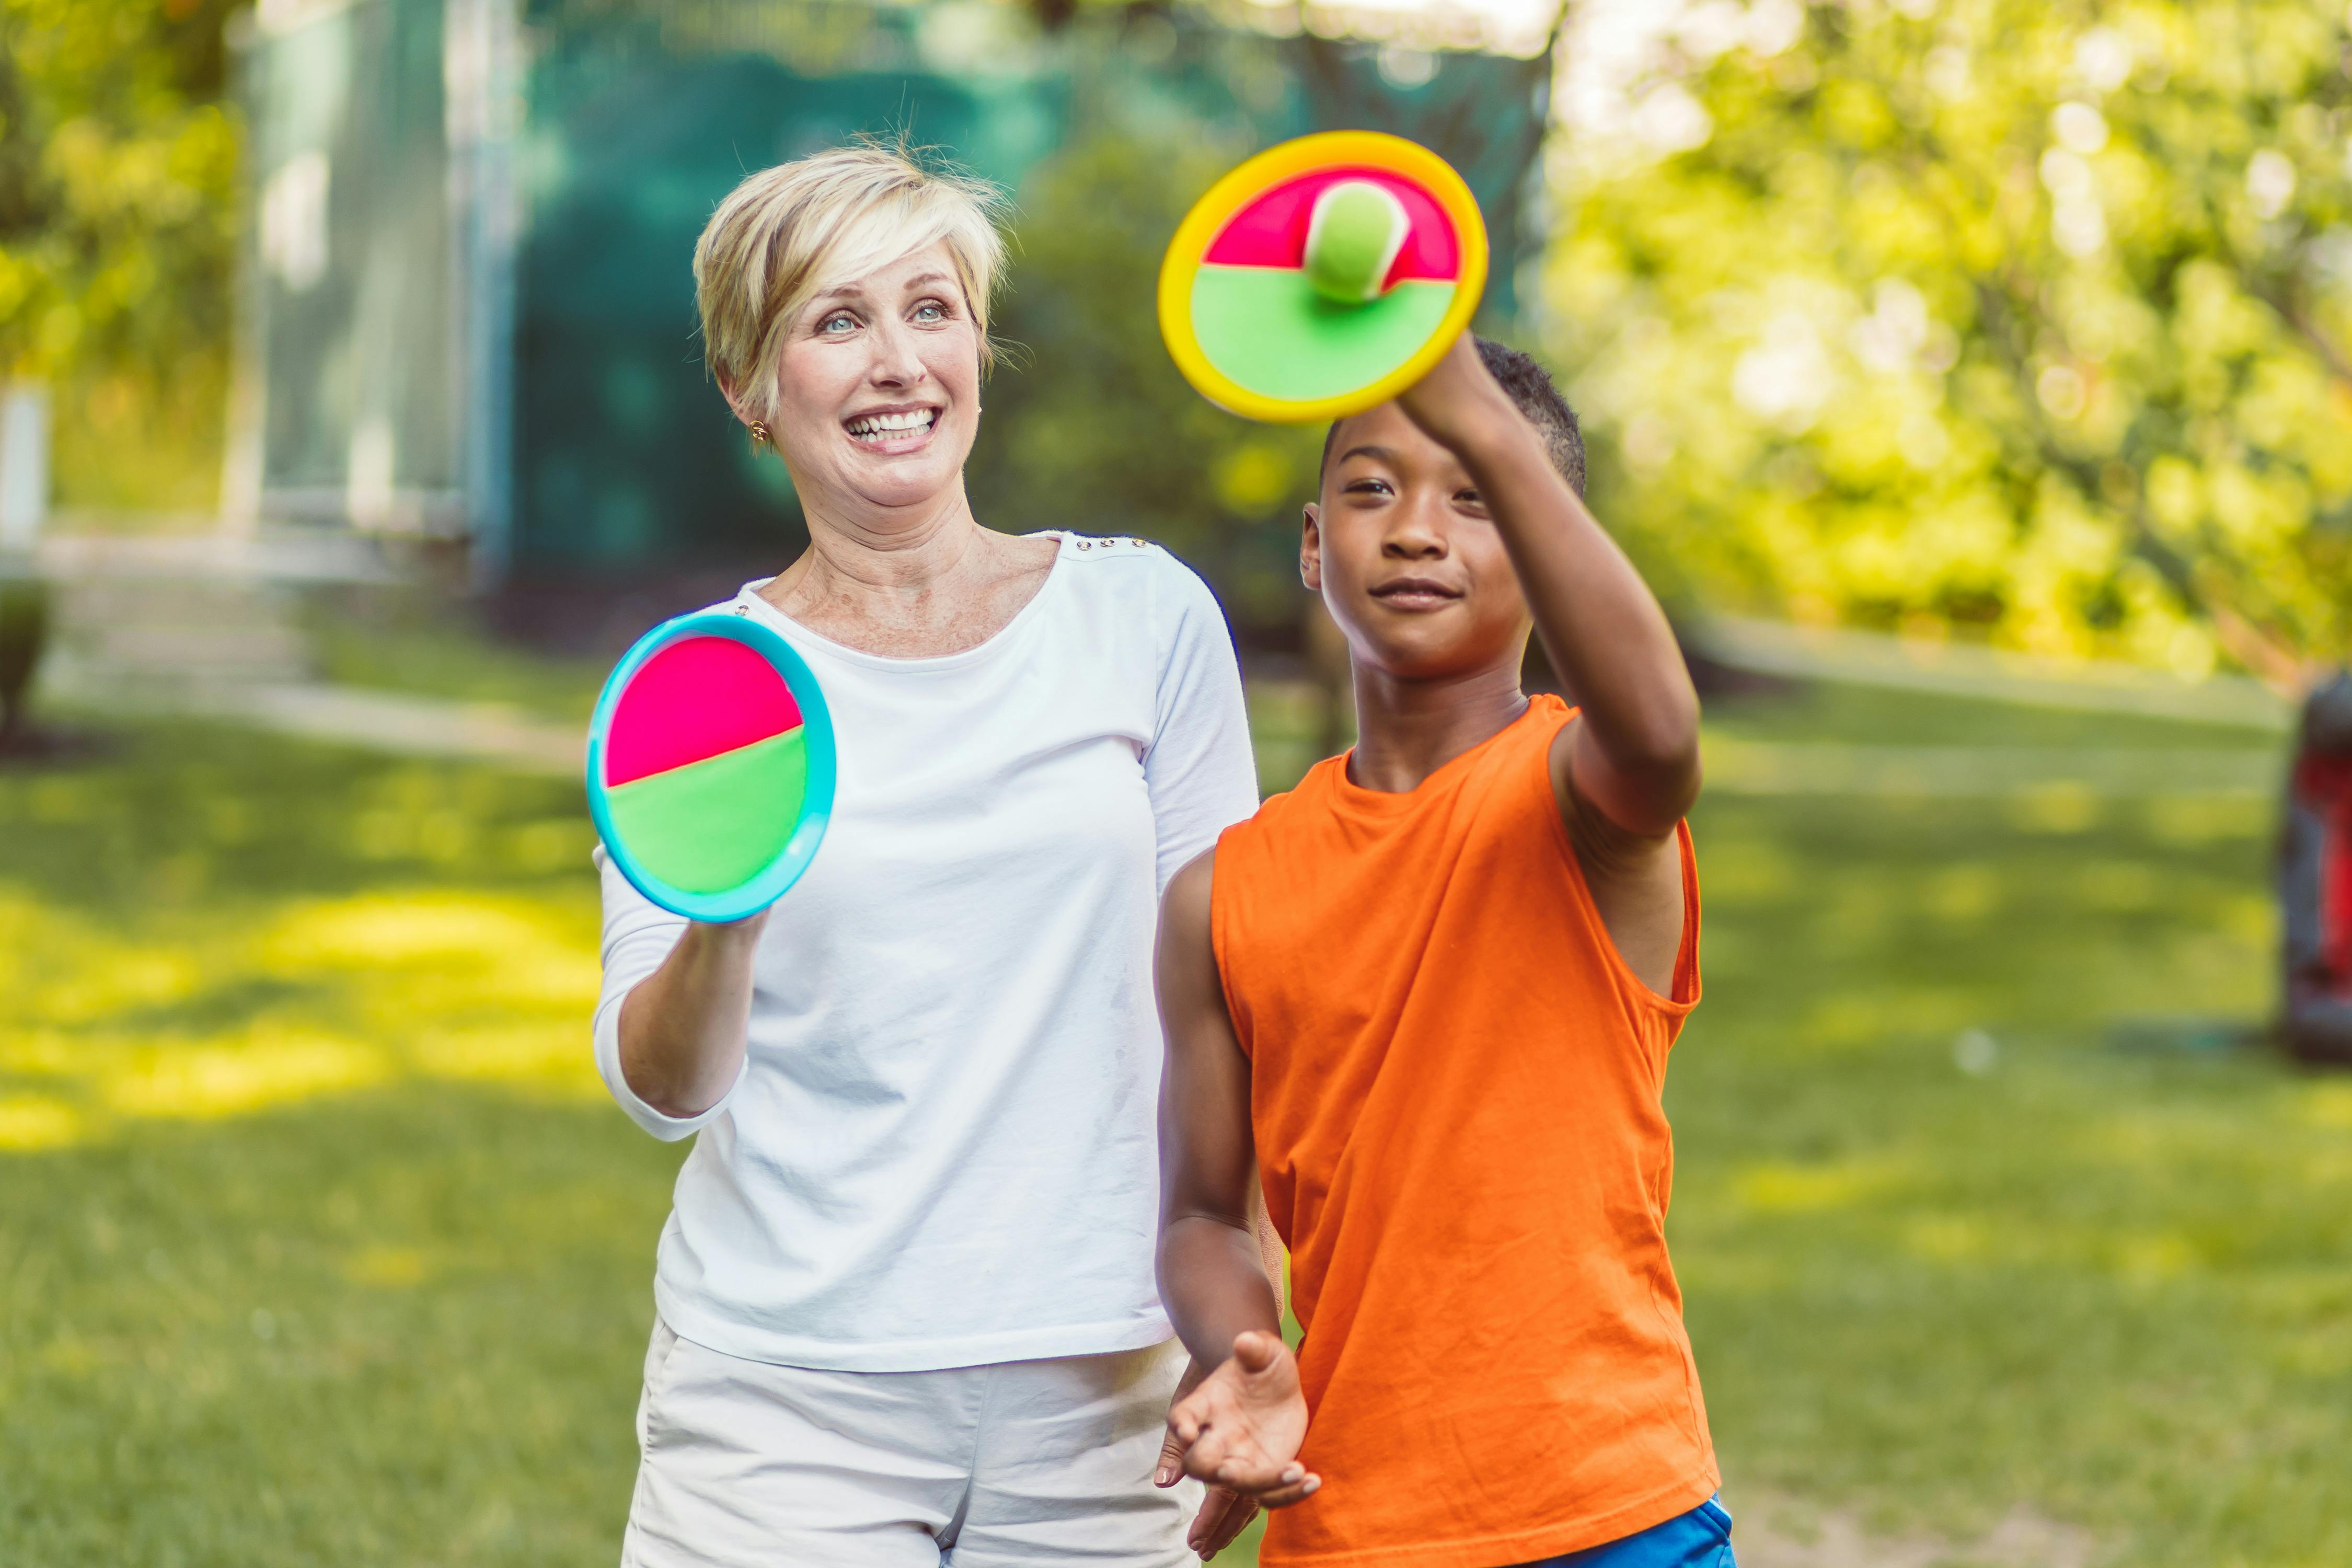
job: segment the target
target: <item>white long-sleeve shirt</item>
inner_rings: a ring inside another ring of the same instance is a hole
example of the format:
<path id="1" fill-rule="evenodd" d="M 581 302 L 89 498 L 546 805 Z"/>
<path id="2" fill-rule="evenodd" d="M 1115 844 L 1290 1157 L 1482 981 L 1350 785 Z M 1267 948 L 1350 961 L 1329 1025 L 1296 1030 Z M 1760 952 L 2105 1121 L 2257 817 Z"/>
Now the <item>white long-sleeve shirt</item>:
<path id="1" fill-rule="evenodd" d="M 620 1001 L 663 962 L 686 923 L 644 900 L 603 854 L 604 982 L 593 1028 L 598 1068 L 621 1107 L 656 1138 L 702 1134 L 682 1167 L 658 1252 L 655 1298 L 663 1318 L 681 1337 L 748 1360 L 847 1371 L 920 1370 L 1147 1347 L 1171 1335 L 1153 1281 L 1158 1199 L 1155 1120 L 1161 1048 L 1150 970 L 1159 892 L 1171 874 L 1257 804 L 1239 672 L 1221 610 L 1201 579 L 1155 545 L 1065 534 L 1048 580 L 1009 625 L 980 647 L 938 658 L 868 656 L 807 631 L 746 589 L 719 609 L 761 618 L 787 637 L 817 674 L 835 726 L 840 767 L 833 816 L 814 862 L 772 911 L 756 956 L 745 1068 L 721 1102 L 692 1119 L 667 1118 L 632 1093 L 618 1067 Z"/>

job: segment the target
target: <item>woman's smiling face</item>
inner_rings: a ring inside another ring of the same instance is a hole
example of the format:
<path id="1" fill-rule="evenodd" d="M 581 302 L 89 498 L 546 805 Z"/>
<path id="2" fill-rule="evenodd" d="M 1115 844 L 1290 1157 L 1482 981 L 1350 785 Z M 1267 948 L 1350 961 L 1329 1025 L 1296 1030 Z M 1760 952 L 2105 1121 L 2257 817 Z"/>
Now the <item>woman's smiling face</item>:
<path id="1" fill-rule="evenodd" d="M 977 432 L 981 338 L 949 250 L 941 242 L 815 295 L 790 326 L 780 357 L 772 435 L 803 497 L 893 510 L 920 506 L 957 483 Z"/>

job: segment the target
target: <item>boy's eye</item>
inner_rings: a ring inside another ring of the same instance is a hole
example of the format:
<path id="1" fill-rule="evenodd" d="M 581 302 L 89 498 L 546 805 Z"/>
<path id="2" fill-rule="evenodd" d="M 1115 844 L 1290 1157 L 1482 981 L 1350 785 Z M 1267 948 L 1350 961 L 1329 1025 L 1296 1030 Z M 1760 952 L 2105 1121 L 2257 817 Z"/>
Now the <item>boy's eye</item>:
<path id="1" fill-rule="evenodd" d="M 1361 479 L 1349 482 L 1344 487 L 1343 494 L 1385 495 L 1392 493 L 1391 488 L 1386 480 L 1375 479 Z"/>

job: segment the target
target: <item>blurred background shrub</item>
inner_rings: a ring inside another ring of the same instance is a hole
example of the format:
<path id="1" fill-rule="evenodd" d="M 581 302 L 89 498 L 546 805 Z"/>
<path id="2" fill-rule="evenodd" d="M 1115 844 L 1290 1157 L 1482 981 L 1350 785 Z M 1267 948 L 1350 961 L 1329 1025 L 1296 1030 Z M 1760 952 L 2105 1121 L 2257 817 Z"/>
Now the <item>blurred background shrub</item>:
<path id="1" fill-rule="evenodd" d="M 0 0 L 0 374 L 52 382 L 60 404 L 56 472 L 60 504 L 121 512 L 207 512 L 215 505 L 225 429 L 240 133 L 227 103 L 226 0 Z"/>
<path id="2" fill-rule="evenodd" d="M 2192 0 L 2138 5 L 1935 0 L 1831 5 L 1761 0 L 1687 6 L 1607 128 L 1556 140 L 1548 164 L 1562 219 L 1544 270 L 1549 335 L 1611 451 L 1600 512 L 1636 538 L 1652 570 L 1711 602 L 1914 631 L 1948 627 L 2048 652 L 2131 657 L 2196 676 L 2230 662 L 2288 681 L 2299 658 L 2344 652 L 2352 626 L 2352 92 L 2342 11 L 2311 4 Z"/>

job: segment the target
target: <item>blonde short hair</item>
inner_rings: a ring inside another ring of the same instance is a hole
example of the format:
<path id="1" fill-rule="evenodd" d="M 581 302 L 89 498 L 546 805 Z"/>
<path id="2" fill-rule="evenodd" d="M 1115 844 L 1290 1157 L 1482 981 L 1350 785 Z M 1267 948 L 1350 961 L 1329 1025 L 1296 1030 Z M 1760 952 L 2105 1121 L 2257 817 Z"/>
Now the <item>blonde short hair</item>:
<path id="1" fill-rule="evenodd" d="M 981 369 L 992 367 L 994 353 L 987 334 L 990 304 L 1005 251 L 994 219 L 1003 202 L 995 187 L 973 176 L 921 165 L 905 148 L 865 143 L 829 151 L 752 174 L 720 203 L 698 241 L 693 262 L 707 365 L 760 416 L 772 412 L 776 360 L 789 325 L 817 292 L 944 241 L 979 333 Z"/>

